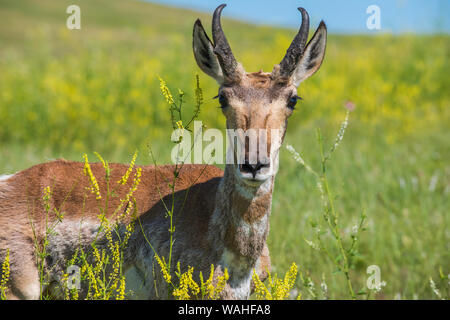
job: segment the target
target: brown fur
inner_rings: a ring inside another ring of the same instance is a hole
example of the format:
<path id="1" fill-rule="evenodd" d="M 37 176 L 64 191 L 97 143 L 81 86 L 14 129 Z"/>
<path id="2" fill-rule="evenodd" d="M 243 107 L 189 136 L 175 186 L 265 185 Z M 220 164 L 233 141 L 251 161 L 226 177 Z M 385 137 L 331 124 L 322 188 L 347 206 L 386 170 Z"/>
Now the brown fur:
<path id="1" fill-rule="evenodd" d="M 98 205 L 103 206 L 106 198 L 106 188 L 105 171 L 100 163 L 91 163 L 92 171 L 98 182 L 102 199 L 97 201 L 95 195 L 89 192 L 89 178 L 83 174 L 83 163 L 60 160 L 37 165 L 17 173 L 0 186 L 5 196 L 0 198 L 0 256 L 4 258 L 6 249 L 10 249 L 11 263 L 11 289 L 8 297 L 26 299 L 36 298 L 36 292 L 29 294 L 30 286 L 37 285 L 37 273 L 32 231 L 30 221 L 36 226 L 38 242 L 42 241 L 45 230 L 44 226 L 45 212 L 42 199 L 44 187 L 50 186 L 52 191 L 51 208 L 57 208 L 64 216 L 64 222 L 97 219 Z M 217 190 L 223 174 L 221 170 L 213 166 L 184 164 L 175 183 L 175 198 L 176 208 L 175 213 L 176 239 L 182 239 L 191 252 L 199 252 L 218 258 L 219 254 L 209 238 L 212 214 L 215 207 Z M 164 166 L 143 166 L 141 181 L 135 195 L 137 202 L 138 216 L 144 226 L 156 222 L 163 226 L 168 223 L 164 215 L 163 201 L 170 206 L 172 193 L 167 183 L 172 181 L 174 165 Z M 111 186 L 116 187 L 117 196 L 109 200 L 107 216 L 110 217 L 128 191 L 133 179 L 134 169 L 126 185 L 122 186 L 117 183 L 129 167 L 121 164 L 111 164 Z M 126 258 L 130 260 L 142 246 L 147 246 L 139 230 L 130 245 Z M 173 253 L 174 261 L 185 262 L 190 265 L 196 265 L 188 258 L 184 257 L 185 249 L 179 250 L 175 249 Z M 196 261 L 197 270 L 207 273 L 214 259 L 201 261 Z M 246 208 L 237 208 L 245 212 L 250 211 L 248 219 L 255 218 L 253 205 L 248 204 Z M 154 237 L 168 235 L 167 228 L 163 227 Z M 74 249 L 64 258 L 70 259 Z M 231 231 L 233 227 L 227 227 L 227 235 Z M 54 261 L 54 263 L 64 263 L 64 261 Z M 240 199 L 231 201 L 241 203 Z"/>

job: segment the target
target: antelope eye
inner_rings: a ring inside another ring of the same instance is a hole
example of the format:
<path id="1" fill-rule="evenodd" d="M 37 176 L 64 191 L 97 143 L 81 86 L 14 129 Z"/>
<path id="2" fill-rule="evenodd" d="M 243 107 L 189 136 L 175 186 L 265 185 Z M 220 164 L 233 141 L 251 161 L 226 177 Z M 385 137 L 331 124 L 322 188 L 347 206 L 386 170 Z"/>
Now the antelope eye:
<path id="1" fill-rule="evenodd" d="M 219 102 L 221 106 L 221 108 L 224 108 L 228 106 L 228 100 L 223 94 L 219 94 L 218 97 Z"/>
<path id="2" fill-rule="evenodd" d="M 297 100 L 301 97 L 296 96 L 292 96 L 288 101 L 287 107 L 291 109 L 292 110 L 296 109 L 295 108 L 296 103 L 297 105 Z"/>

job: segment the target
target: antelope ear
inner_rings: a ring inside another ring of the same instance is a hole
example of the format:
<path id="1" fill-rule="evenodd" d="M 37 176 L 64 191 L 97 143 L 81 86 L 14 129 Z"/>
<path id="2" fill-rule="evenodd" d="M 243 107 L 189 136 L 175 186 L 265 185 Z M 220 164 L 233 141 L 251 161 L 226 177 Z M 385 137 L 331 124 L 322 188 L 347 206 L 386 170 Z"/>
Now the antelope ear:
<path id="1" fill-rule="evenodd" d="M 316 72 L 320 67 L 323 60 L 325 54 L 326 42 L 327 31 L 325 23 L 321 21 L 320 25 L 307 45 L 305 51 L 292 75 L 293 84 L 298 87 L 302 81 L 308 78 Z"/>
<path id="2" fill-rule="evenodd" d="M 197 19 L 194 25 L 193 34 L 193 46 L 194 56 L 199 67 L 203 71 L 208 75 L 215 79 L 219 84 L 222 84 L 224 80 L 223 72 L 217 57 L 214 52 L 214 47 L 211 41 L 207 35 L 202 25 L 201 21 Z"/>

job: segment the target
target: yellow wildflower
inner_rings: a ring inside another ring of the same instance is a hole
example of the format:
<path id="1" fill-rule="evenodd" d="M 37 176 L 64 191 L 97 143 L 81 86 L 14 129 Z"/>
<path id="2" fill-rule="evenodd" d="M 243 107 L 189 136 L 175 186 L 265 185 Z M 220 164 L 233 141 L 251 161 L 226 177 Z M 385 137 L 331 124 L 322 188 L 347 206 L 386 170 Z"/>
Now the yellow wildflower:
<path id="1" fill-rule="evenodd" d="M 202 295 L 205 295 L 211 299 L 213 298 L 214 294 L 214 287 L 212 284 L 214 272 L 214 266 L 212 263 L 211 268 L 210 275 L 208 279 L 204 284 L 203 282 L 203 278 L 201 274 L 200 273 L 201 279 Z"/>
<path id="2" fill-rule="evenodd" d="M 87 155 L 85 154 L 84 153 L 83 157 L 85 161 L 84 168 L 84 174 L 89 177 L 91 186 L 90 188 L 91 192 L 96 194 L 96 198 L 97 200 L 101 199 L 101 196 L 99 186 L 97 181 L 95 177 L 92 172 L 88 159 Z"/>
<path id="3" fill-rule="evenodd" d="M 114 215 L 115 214 L 121 210 L 124 204 L 127 204 L 128 206 L 123 214 L 119 216 L 117 220 L 118 222 L 122 220 L 130 215 L 132 209 L 136 207 L 136 201 L 133 195 L 136 191 L 141 180 L 142 170 L 142 168 L 137 168 L 134 176 L 133 183 L 129 190 L 124 199 L 122 199 L 120 204 L 115 211 Z"/>
<path id="4" fill-rule="evenodd" d="M 188 271 L 184 272 L 186 273 L 181 274 L 178 287 L 173 292 L 173 296 L 179 300 L 187 300 L 190 298 L 189 289 L 191 286 L 192 275 L 193 271 L 193 267 L 188 267 Z M 196 291 L 198 294 L 198 285 L 196 284 L 195 283 L 197 291 Z"/>
<path id="5" fill-rule="evenodd" d="M 164 80 L 158 76 L 158 78 L 160 82 L 160 89 L 168 104 L 174 104 L 174 100 L 172 95 Z"/>
<path id="6" fill-rule="evenodd" d="M 93 271 L 90 265 L 85 260 L 87 274 L 89 281 L 89 286 L 91 291 L 92 288 L 93 292 L 94 292 L 92 297 L 95 299 L 96 298 L 100 297 L 100 293 L 98 289 L 98 283 Z M 93 293 L 89 292 L 89 296 L 90 295 Z"/>
<path id="7" fill-rule="evenodd" d="M 184 127 L 181 120 L 180 120 L 176 122 L 177 127 L 180 129 L 184 129 Z"/>
<path id="8" fill-rule="evenodd" d="M 268 283 L 267 287 L 261 280 L 254 269 L 253 271 L 252 279 L 255 286 L 255 292 L 258 299 L 272 300 L 282 300 L 288 298 L 290 291 L 294 285 L 297 276 L 298 270 L 297 266 L 294 262 L 290 268 L 285 275 L 284 279 L 278 279 L 276 275 L 273 279 L 272 276 L 269 272 Z M 300 299 L 300 295 L 296 298 Z"/>
<path id="9" fill-rule="evenodd" d="M 156 254 L 155 253 L 155 258 L 161 268 L 162 273 L 164 278 L 167 283 L 171 283 L 171 276 L 168 270 L 167 265 L 167 264 L 165 263 L 164 256 L 162 261 L 159 256 Z"/>
<path id="10" fill-rule="evenodd" d="M 116 297 L 116 300 L 124 300 L 125 296 L 125 278 L 123 275 L 120 279 L 120 285 L 118 291 L 118 293 Z"/>
<path id="11" fill-rule="evenodd" d="M 94 153 L 101 162 L 103 166 L 105 169 L 106 170 L 108 166 L 107 167 L 107 162 L 105 162 L 105 161 L 99 153 L 95 152 Z"/>
<path id="12" fill-rule="evenodd" d="M 206 282 L 203 282 L 203 278 L 201 274 L 200 275 L 201 284 L 202 298 L 205 297 L 212 300 L 217 299 L 219 299 L 221 294 L 224 289 L 227 282 L 229 278 L 228 270 L 226 268 L 223 273 L 223 274 L 217 277 L 217 281 L 215 287 L 213 283 L 214 277 L 214 265 L 211 265 L 211 268 L 210 275 Z"/>
<path id="13" fill-rule="evenodd" d="M 272 300 L 272 296 L 268 289 L 260 279 L 255 270 L 253 270 L 252 279 L 254 283 L 255 287 L 255 292 L 258 299 L 261 299 Z"/>
<path id="14" fill-rule="evenodd" d="M 119 273 L 121 262 L 121 253 L 119 247 L 119 243 L 117 240 L 114 244 L 114 249 L 112 252 L 113 265 L 112 268 L 113 270 L 111 274 L 110 273 L 110 278 L 112 279 L 116 278 Z"/>
<path id="15" fill-rule="evenodd" d="M 0 300 L 5 300 L 6 298 L 6 292 L 7 288 L 6 283 L 8 282 L 10 274 L 10 255 L 9 250 L 8 248 L 6 255 L 4 262 L 3 261 L 1 272 L 2 270 L 2 276 L 0 280 Z"/>
<path id="16" fill-rule="evenodd" d="M 217 277 L 217 283 L 216 285 L 214 298 L 217 299 L 221 298 L 220 297 L 220 295 L 224 289 L 227 282 L 229 278 L 228 270 L 225 268 L 223 275 Z"/>
<path id="17" fill-rule="evenodd" d="M 118 181 L 118 183 L 123 185 L 126 184 L 131 173 L 135 164 L 135 161 L 137 157 L 138 151 L 136 150 L 133 156 L 129 166 L 123 177 Z"/>
<path id="18" fill-rule="evenodd" d="M 130 237 L 134 230 L 134 222 L 129 222 L 131 223 L 127 224 L 123 241 L 122 242 L 122 246 L 126 246 Z"/>
<path id="19" fill-rule="evenodd" d="M 199 294 L 200 290 L 200 288 L 193 278 L 193 274 L 194 268 L 189 266 L 187 271 L 179 276 L 180 278 L 179 286 L 173 292 L 174 297 L 178 299 L 179 300 L 186 300 L 190 298 L 191 294 L 195 297 Z"/>
<path id="20" fill-rule="evenodd" d="M 293 262 L 289 270 L 286 274 L 284 280 L 284 285 L 288 290 L 288 291 L 294 286 L 298 271 L 297 265 L 294 263 Z"/>

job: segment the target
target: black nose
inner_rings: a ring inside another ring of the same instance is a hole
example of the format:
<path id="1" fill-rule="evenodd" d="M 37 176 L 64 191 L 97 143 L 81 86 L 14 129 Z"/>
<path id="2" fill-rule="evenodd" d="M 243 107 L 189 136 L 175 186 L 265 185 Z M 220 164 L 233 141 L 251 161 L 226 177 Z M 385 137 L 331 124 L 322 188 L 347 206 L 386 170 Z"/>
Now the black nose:
<path id="1" fill-rule="evenodd" d="M 245 163 L 241 165 L 241 171 L 244 172 L 251 173 L 253 176 L 254 179 L 258 171 L 262 168 L 269 167 L 269 164 L 267 163 L 262 163 L 258 161 L 256 164 L 251 164 L 247 161 L 245 161 Z"/>

